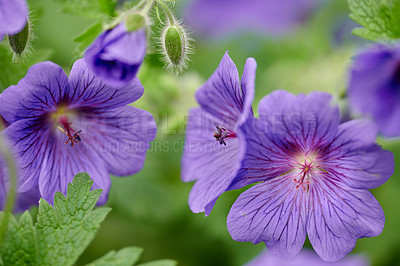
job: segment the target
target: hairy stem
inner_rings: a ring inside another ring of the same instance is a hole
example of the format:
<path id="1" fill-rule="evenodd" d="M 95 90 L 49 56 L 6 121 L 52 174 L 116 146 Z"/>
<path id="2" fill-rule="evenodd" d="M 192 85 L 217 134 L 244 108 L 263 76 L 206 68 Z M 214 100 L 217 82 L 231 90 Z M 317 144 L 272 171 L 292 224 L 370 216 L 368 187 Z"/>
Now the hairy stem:
<path id="1" fill-rule="evenodd" d="M 155 0 L 148 0 L 146 4 L 143 8 L 141 12 L 145 14 L 147 14 L 150 10 L 153 5 L 154 1 Z"/>
<path id="2" fill-rule="evenodd" d="M 175 19 L 171 11 L 167 5 L 165 4 L 163 0 L 155 0 L 158 6 L 160 6 L 166 14 L 168 19 L 171 26 L 175 25 Z"/>

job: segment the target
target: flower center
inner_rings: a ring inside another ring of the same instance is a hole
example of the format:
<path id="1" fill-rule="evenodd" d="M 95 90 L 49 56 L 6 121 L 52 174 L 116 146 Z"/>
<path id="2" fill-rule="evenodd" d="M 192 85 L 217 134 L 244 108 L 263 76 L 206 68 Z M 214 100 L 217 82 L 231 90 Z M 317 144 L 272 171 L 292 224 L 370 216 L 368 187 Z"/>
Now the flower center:
<path id="1" fill-rule="evenodd" d="M 313 178 L 313 174 L 324 170 L 320 166 L 319 161 L 318 163 L 319 156 L 317 153 L 308 151 L 304 154 L 297 156 L 291 165 L 291 167 L 295 170 L 296 174 L 293 176 L 291 176 L 293 182 L 296 183 L 296 189 L 301 187 L 304 191 L 308 191 L 308 187 L 311 183 Z"/>
<path id="2" fill-rule="evenodd" d="M 72 113 L 64 108 L 60 107 L 57 111 L 58 112 L 53 113 L 51 117 L 56 124 L 58 124 L 57 128 L 64 133 L 67 137 L 68 138 L 65 144 L 70 144 L 73 148 L 74 144 L 78 144 L 81 140 L 81 138 L 79 134 L 82 130 L 75 131 L 71 126 L 72 122 L 69 122 L 69 118 L 71 118 Z"/>
<path id="3" fill-rule="evenodd" d="M 220 145 L 225 144 L 226 146 L 225 139 L 236 138 L 236 133 L 228 129 L 227 129 L 220 125 L 218 125 L 216 126 L 217 130 L 215 131 L 214 132 L 214 136 L 217 141 L 219 141 Z"/>

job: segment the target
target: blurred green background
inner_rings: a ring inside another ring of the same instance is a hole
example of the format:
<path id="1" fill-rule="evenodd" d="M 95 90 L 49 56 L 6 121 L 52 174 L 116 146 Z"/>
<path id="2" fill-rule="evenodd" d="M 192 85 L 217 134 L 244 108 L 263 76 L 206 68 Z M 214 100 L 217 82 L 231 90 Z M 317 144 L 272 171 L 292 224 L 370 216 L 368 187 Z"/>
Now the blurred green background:
<path id="1" fill-rule="evenodd" d="M 307 93 L 315 90 L 331 92 L 338 100 L 345 111 L 346 103 L 341 99 L 345 94 L 348 70 L 354 55 L 370 43 L 350 34 L 355 24 L 348 18 L 349 12 L 345 0 L 330 0 L 325 2 L 309 19 L 306 23 L 287 36 L 273 37 L 244 33 L 217 40 L 200 38 L 193 34 L 195 52 L 192 56 L 188 70 L 178 77 L 165 71 L 159 54 L 149 54 L 138 75 L 145 88 L 145 95 L 134 105 L 149 111 L 154 115 L 158 126 L 158 135 L 149 152 L 143 170 L 136 175 L 124 178 L 113 177 L 108 205 L 114 209 L 102 225 L 98 235 L 80 259 L 78 265 L 90 262 L 112 249 L 117 250 L 126 246 L 135 245 L 143 247 L 144 251 L 141 261 L 169 258 L 179 261 L 179 265 L 242 265 L 260 253 L 265 244 L 256 245 L 232 241 L 226 227 L 226 217 L 233 202 L 242 191 L 230 191 L 220 197 L 210 216 L 204 217 L 203 213 L 194 215 L 189 209 L 187 202 L 192 184 L 180 182 L 180 160 L 184 138 L 184 128 L 188 110 L 196 105 L 193 92 L 214 72 L 226 49 L 236 64 L 241 75 L 246 58 L 253 57 L 257 60 L 256 96 L 253 107 L 256 111 L 259 100 L 273 90 L 283 89 L 296 93 Z M 75 57 L 76 44 L 72 40 L 95 21 L 90 19 L 65 14 L 61 12 L 61 6 L 51 0 L 29 0 L 35 37 L 32 43 L 32 51 L 26 58 L 24 64 L 11 63 L 11 55 L 4 41 L 0 48 L 0 67 L 5 70 L 0 74 L 0 88 L 4 89 L 24 76 L 30 64 L 44 60 L 50 60 L 60 65 L 68 72 Z M 378 237 L 358 240 L 354 253 L 362 253 L 370 259 L 373 265 L 400 265 L 400 206 L 400 141 L 379 139 L 380 143 L 395 154 L 396 170 L 392 178 L 373 192 L 385 211 L 386 223 L 383 233 Z M 183 16 L 185 1 L 177 1 L 175 10 L 179 18 Z M 159 34 L 155 29 L 153 36 Z M 307 240 L 306 246 L 311 247 Z"/>

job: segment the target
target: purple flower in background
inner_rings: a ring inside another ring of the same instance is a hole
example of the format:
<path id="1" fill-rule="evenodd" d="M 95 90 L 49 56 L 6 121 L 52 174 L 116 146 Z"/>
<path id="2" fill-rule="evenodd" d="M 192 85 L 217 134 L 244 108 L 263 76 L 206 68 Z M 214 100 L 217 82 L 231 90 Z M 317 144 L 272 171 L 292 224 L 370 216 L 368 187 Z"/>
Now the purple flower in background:
<path id="1" fill-rule="evenodd" d="M 28 209 L 32 206 L 38 204 L 40 197 L 39 191 L 37 187 L 36 187 L 31 190 L 27 192 L 19 193 L 16 194 L 16 200 L 14 206 L 14 212 L 22 212 Z M 10 184 L 8 166 L 7 168 L 6 161 L 4 157 L 0 152 L 0 210 L 3 211 L 6 203 Z"/>
<path id="2" fill-rule="evenodd" d="M 124 86 L 116 87 L 106 85 L 102 80 L 87 68 L 85 61 L 82 59 L 75 62 L 68 79 L 62 68 L 52 62 L 44 62 L 32 66 L 25 77 L 16 86 L 12 86 L 5 90 L 0 97 L 0 114 L 10 125 L 5 130 L 19 158 L 21 173 L 19 177 L 19 192 L 29 191 L 38 185 L 42 197 L 52 203 L 56 191 L 66 192 L 68 183 L 72 181 L 73 177 L 80 172 L 87 172 L 94 181 L 93 188 L 100 188 L 104 190 L 100 199 L 99 205 L 106 201 L 110 183 L 110 174 L 121 176 L 129 175 L 137 172 L 142 168 L 149 143 L 154 139 L 156 132 L 156 126 L 153 118 L 148 112 L 126 105 L 139 99 L 143 93 L 143 88 L 137 77 Z"/>
<path id="3" fill-rule="evenodd" d="M 114 28 L 107 30 L 98 37 L 85 52 L 85 59 L 90 69 L 103 79 L 107 83 L 114 86 L 120 86 L 126 84 L 135 78 L 138 71 L 144 59 L 147 48 L 146 34 L 144 28 L 131 32 L 127 31 L 125 23 L 123 21 Z"/>
<path id="4" fill-rule="evenodd" d="M 295 258 L 289 259 L 274 255 L 266 250 L 250 262 L 244 266 L 265 266 L 269 265 L 273 266 L 277 265 L 286 266 L 340 266 L 369 266 L 370 264 L 364 257 L 359 255 L 355 256 L 348 256 L 336 262 L 326 262 L 322 261 L 320 257 L 311 250 L 304 249 L 300 251 L 300 252 Z"/>
<path id="5" fill-rule="evenodd" d="M 27 21 L 28 12 L 27 11 L 27 6 L 25 0 L 0 0 L 0 41 L 3 39 L 4 35 L 13 35 L 21 31 L 24 27 Z"/>
<path id="6" fill-rule="evenodd" d="M 285 91 L 275 91 L 261 100 L 259 107 L 260 120 L 242 125 L 243 133 L 246 137 L 247 147 L 241 170 L 228 189 L 236 189 L 249 184 L 258 183 L 241 194 L 233 205 L 227 219 L 228 230 L 233 238 L 238 241 L 251 241 L 255 244 L 263 241 L 271 252 L 286 257 L 294 256 L 301 250 L 307 234 L 310 241 L 319 256 L 325 261 L 334 261 L 342 258 L 353 249 L 358 238 L 378 236 L 382 231 L 385 220 L 383 211 L 376 199 L 368 190 L 380 186 L 393 174 L 394 168 L 393 154 L 380 148 L 375 142 L 377 129 L 374 123 L 364 120 L 354 120 L 339 125 L 340 116 L 338 107 L 331 105 L 331 96 L 326 93 L 314 92 L 307 95 L 294 95 Z"/>
<path id="7" fill-rule="evenodd" d="M 377 124 L 382 134 L 388 137 L 400 136 L 400 45 L 394 46 L 381 45 L 381 44 L 368 49 L 356 57 L 351 69 L 351 73 L 348 91 L 348 95 L 351 107 L 355 110 L 367 116 L 371 116 Z"/>
<path id="8" fill-rule="evenodd" d="M 227 53 L 226 53 L 217 69 L 207 82 L 197 91 L 196 96 L 201 108 L 196 108 L 191 110 L 186 131 L 185 149 L 183 155 L 181 176 L 184 182 L 197 180 L 193 187 L 189 197 L 189 206 L 193 212 L 205 212 L 207 216 L 213 207 L 219 195 L 226 191 L 231 181 L 236 175 L 245 151 L 245 141 L 239 126 L 245 122 L 248 116 L 252 116 L 251 106 L 254 96 L 256 61 L 252 58 L 247 59 L 242 78 L 240 82 L 237 68 Z"/>
<path id="9" fill-rule="evenodd" d="M 263 33 L 278 34 L 286 33 L 305 21 L 308 16 L 315 10 L 320 1 L 316 0 L 252 0 L 248 1 L 238 0 L 193 0 L 188 6 L 185 15 L 185 21 L 196 32 L 202 35 L 209 36 L 218 36 L 244 30 L 252 30 Z"/>

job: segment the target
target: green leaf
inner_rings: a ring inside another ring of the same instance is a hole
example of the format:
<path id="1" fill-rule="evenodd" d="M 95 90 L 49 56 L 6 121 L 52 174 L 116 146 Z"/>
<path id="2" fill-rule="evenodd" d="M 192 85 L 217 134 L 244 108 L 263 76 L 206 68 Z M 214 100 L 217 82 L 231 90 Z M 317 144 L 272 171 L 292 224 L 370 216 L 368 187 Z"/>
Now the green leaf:
<path id="1" fill-rule="evenodd" d="M 82 32 L 79 36 L 75 37 L 73 41 L 77 43 L 78 43 L 78 45 L 74 53 L 75 53 L 76 57 L 81 57 L 84 51 L 96 38 L 103 30 L 103 28 L 102 23 L 98 22 L 90 26 Z"/>
<path id="2" fill-rule="evenodd" d="M 173 260 L 167 259 L 162 259 L 164 260 L 159 260 L 146 263 L 138 265 L 136 266 L 176 266 L 177 264 L 177 262 Z"/>
<path id="3" fill-rule="evenodd" d="M 104 266 L 108 265 L 121 266 L 130 266 L 137 262 L 141 255 L 143 251 L 143 249 L 139 247 L 127 247 L 117 252 L 115 251 L 111 251 L 106 254 L 93 262 L 89 264 L 86 265 L 89 266 Z"/>
<path id="4" fill-rule="evenodd" d="M 39 203 L 38 220 L 35 227 L 28 211 L 23 214 L 18 221 L 11 214 L 3 244 L 0 250 L 0 264 L 5 265 L 73 265 L 96 235 L 100 224 L 105 219 L 111 208 L 94 208 L 101 194 L 101 190 L 91 190 L 93 182 L 87 173 L 80 173 L 75 176 L 72 183 L 68 185 L 66 198 L 62 193 L 57 192 L 54 198 L 54 208 L 42 198 Z M 93 266 L 109 265 L 126 266 L 132 265 L 138 261 L 143 250 L 138 247 L 127 247 L 117 252 L 111 251 L 88 265 Z M 149 266 L 175 266 L 176 262 L 169 260 L 161 260 L 143 264 Z M 0 223 L 4 218 L 4 213 L 0 212 Z"/>
<path id="5" fill-rule="evenodd" d="M 79 256 L 93 239 L 97 232 L 101 223 L 109 212 L 111 208 L 101 208 L 93 209 L 101 193 L 101 190 L 96 190 L 90 191 L 93 182 L 87 173 L 82 173 L 75 176 L 73 183 L 68 185 L 67 194 L 66 198 L 62 193 L 57 192 L 54 199 L 54 208 L 43 199 L 40 200 L 39 206 L 38 221 L 36 226 L 39 252 L 39 265 L 71 265 L 77 260 Z"/>
<path id="6" fill-rule="evenodd" d="M 396 0 L 348 0 L 348 2 L 351 13 L 350 17 L 356 22 L 365 27 L 363 28 L 356 28 L 352 33 L 363 38 L 377 41 L 380 40 L 395 40 L 400 38 L 400 1 Z"/>
<path id="7" fill-rule="evenodd" d="M 37 257 L 36 234 L 35 227 L 34 229 L 32 218 L 27 210 L 21 217 L 18 222 L 13 216 L 11 216 L 9 224 L 7 233 L 1 251 L 1 256 L 4 265 L 37 265 L 38 258 Z"/>
<path id="8" fill-rule="evenodd" d="M 101 20 L 116 16 L 115 8 L 118 0 L 53 0 L 63 5 L 62 11 L 66 13 L 97 19 L 101 19 Z"/>

